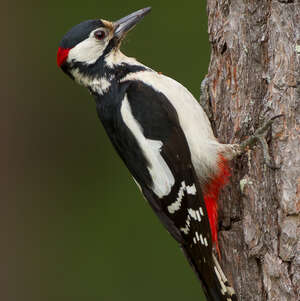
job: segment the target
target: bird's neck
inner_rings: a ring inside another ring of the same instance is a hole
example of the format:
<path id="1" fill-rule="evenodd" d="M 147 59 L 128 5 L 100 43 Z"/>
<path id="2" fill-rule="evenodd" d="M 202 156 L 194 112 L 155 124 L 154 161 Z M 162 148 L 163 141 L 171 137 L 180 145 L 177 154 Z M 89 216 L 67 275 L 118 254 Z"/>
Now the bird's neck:
<path id="1" fill-rule="evenodd" d="M 126 65 L 135 66 L 140 66 L 145 67 L 144 65 L 139 62 L 134 58 L 130 57 L 128 57 L 121 52 L 120 50 L 117 50 L 108 54 L 104 59 L 104 63 L 106 67 L 113 69 L 115 69 L 116 66 Z"/>
<path id="2" fill-rule="evenodd" d="M 125 55 L 120 51 L 118 50 L 111 53 L 103 58 L 101 58 L 92 65 L 84 65 L 75 63 L 71 71 L 72 75 L 77 82 L 87 88 L 92 92 L 102 95 L 108 90 L 112 82 L 115 81 L 119 82 L 126 76 L 131 73 L 137 72 L 149 69 L 149 68 L 140 63 L 135 59 Z"/>

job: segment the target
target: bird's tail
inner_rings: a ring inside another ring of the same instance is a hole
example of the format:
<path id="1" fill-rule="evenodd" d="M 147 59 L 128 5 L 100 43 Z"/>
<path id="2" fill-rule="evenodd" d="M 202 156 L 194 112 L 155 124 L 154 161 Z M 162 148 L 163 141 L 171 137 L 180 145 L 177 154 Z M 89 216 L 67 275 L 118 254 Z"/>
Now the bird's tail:
<path id="1" fill-rule="evenodd" d="M 205 264 L 205 267 L 199 265 L 194 262 L 193 258 L 189 254 L 188 250 L 184 246 L 183 249 L 184 253 L 193 269 L 199 278 L 203 288 L 205 294 L 208 301 L 237 301 L 237 297 L 234 290 L 230 285 L 216 257 L 212 254 L 212 261 L 210 265 Z M 203 268 L 207 269 L 203 272 Z M 202 272 L 199 271 L 202 269 Z"/>
<path id="2" fill-rule="evenodd" d="M 226 301 L 237 301 L 237 298 L 234 290 L 233 287 L 231 287 L 218 261 L 214 254 L 212 254 L 214 264 L 215 278 L 215 282 L 218 282 L 221 289 L 221 292 L 222 296 L 226 298 Z M 212 299 L 215 300 L 220 300 L 218 299 Z M 219 299 L 222 300 L 224 299 Z"/>

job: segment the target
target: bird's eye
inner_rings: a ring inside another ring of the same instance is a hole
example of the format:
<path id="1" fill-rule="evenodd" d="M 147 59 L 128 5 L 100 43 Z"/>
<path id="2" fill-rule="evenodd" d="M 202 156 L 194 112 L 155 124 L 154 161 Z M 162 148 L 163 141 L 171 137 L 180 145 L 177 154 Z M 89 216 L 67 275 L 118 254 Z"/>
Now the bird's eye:
<path id="1" fill-rule="evenodd" d="M 104 31 L 100 30 L 99 30 L 95 32 L 94 31 L 94 35 L 97 40 L 102 40 L 105 36 L 106 35 Z"/>

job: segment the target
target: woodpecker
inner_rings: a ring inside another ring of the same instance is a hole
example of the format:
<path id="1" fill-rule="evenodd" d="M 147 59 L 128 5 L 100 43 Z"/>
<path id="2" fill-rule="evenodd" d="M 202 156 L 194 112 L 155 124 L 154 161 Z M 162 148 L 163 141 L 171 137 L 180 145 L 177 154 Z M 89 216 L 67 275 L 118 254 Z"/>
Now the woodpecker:
<path id="1" fill-rule="evenodd" d="M 230 175 L 228 161 L 240 154 L 257 140 L 261 140 L 271 121 L 264 126 L 252 137 L 242 144 L 222 144 L 218 142 L 213 133 L 209 120 L 201 106 L 187 89 L 176 81 L 123 54 L 120 50 L 121 43 L 127 34 L 152 9 L 148 7 L 137 11 L 115 22 L 100 19 L 84 21 L 67 32 L 60 43 L 57 55 L 57 64 L 68 76 L 88 89 L 95 99 L 97 112 L 100 119 L 114 147 L 129 170 L 144 196 L 164 226 L 179 244 L 188 261 L 200 280 L 208 301 L 232 301 L 237 300 L 234 290 L 230 285 L 218 262 L 217 217 L 217 201 L 220 189 L 226 184 Z"/>

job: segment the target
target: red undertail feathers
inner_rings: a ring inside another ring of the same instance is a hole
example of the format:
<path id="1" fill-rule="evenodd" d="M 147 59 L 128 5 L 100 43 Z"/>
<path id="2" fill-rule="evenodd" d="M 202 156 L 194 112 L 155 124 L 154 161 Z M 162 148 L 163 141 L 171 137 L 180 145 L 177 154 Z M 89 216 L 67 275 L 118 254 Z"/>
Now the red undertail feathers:
<path id="1" fill-rule="evenodd" d="M 210 182 L 206 185 L 204 193 L 204 199 L 206 207 L 212 234 L 212 239 L 214 243 L 215 241 L 217 252 L 219 253 L 218 241 L 217 234 L 218 210 L 218 206 L 217 201 L 219 197 L 219 193 L 222 187 L 228 182 L 230 175 L 230 171 L 227 160 L 223 156 L 219 154 L 219 163 L 218 161 L 219 168 L 219 172 L 212 178 Z"/>

